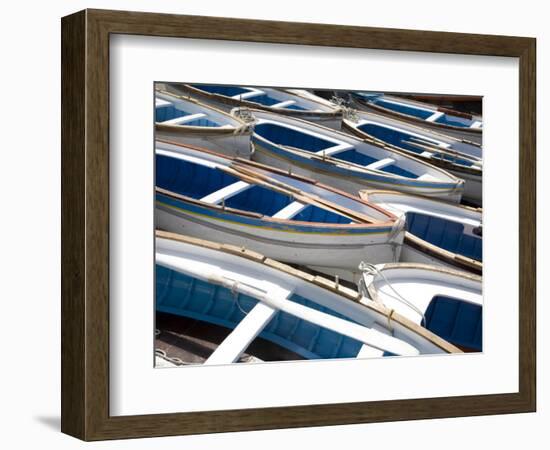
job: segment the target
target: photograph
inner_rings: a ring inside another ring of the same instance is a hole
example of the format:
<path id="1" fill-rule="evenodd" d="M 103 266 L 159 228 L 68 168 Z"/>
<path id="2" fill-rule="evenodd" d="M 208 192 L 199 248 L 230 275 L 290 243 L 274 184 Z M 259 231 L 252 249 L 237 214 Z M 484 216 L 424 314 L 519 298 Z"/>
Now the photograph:
<path id="1" fill-rule="evenodd" d="M 482 238 L 482 147 L 482 96 L 429 93 L 378 92 L 371 90 L 318 89 L 307 87 L 273 87 L 192 83 L 185 81 L 156 81 L 152 98 L 154 102 L 155 214 L 155 289 L 154 368 L 352 358 L 371 358 L 483 352 Z"/>

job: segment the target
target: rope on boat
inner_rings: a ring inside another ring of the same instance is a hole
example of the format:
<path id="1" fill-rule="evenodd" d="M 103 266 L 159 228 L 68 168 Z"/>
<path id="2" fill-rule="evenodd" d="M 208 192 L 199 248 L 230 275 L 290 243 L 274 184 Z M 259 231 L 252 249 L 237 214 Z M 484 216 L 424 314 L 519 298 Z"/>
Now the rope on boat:
<path id="1" fill-rule="evenodd" d="M 396 295 L 396 299 L 420 315 L 424 324 L 426 324 L 426 319 L 423 312 L 411 302 L 406 299 L 400 294 L 397 291 L 382 272 L 374 264 L 368 263 L 362 261 L 359 265 L 359 269 L 362 273 L 362 277 L 359 284 L 359 288 L 361 295 L 368 297 L 367 284 L 365 277 L 367 275 L 378 275 L 385 281 L 387 285 Z M 393 308 L 388 315 L 388 325 L 391 330 L 391 318 L 394 312 Z"/>
<path id="2" fill-rule="evenodd" d="M 357 110 L 351 107 L 349 100 L 347 100 L 335 94 L 331 99 L 332 104 L 333 103 L 342 109 L 343 118 L 355 123 L 359 122 L 359 116 Z"/>
<path id="3" fill-rule="evenodd" d="M 244 316 L 247 316 L 250 311 L 246 312 L 242 307 L 239 300 L 239 294 L 238 290 L 239 284 L 236 280 L 230 290 L 233 296 L 233 298 L 238 308 Z"/>

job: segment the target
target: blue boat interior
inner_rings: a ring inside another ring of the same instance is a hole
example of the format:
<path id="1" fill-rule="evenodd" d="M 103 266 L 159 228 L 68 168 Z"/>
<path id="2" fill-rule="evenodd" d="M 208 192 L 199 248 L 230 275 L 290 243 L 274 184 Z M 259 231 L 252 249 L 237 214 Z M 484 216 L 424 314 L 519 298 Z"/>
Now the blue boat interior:
<path id="1" fill-rule="evenodd" d="M 316 153 L 323 150 L 336 146 L 337 144 L 309 134 L 277 124 L 271 123 L 261 123 L 255 127 L 254 132 L 270 142 L 280 145 L 297 148 Z M 365 166 L 377 161 L 374 157 L 367 155 L 352 148 L 332 155 L 333 158 Z M 417 175 L 393 163 L 379 170 L 409 178 L 419 178 Z"/>
<path id="2" fill-rule="evenodd" d="M 197 88 L 210 93 L 213 93 L 231 97 L 238 95 L 246 94 L 251 92 L 249 89 L 237 86 L 226 86 L 204 85 L 193 85 Z M 282 100 L 274 98 L 271 96 L 265 93 L 258 92 L 257 94 L 251 96 L 247 96 L 245 100 L 265 106 L 272 106 L 281 102 Z M 283 109 L 305 110 L 307 109 L 295 104 L 291 104 L 284 107 Z"/>
<path id="3" fill-rule="evenodd" d="M 190 115 L 190 113 L 179 108 L 177 108 L 172 104 L 168 104 L 164 105 L 156 106 L 155 111 L 155 122 L 162 122 Z"/>
<path id="4" fill-rule="evenodd" d="M 317 152 L 337 145 L 333 142 L 277 124 L 273 123 L 260 123 L 254 127 L 254 132 L 265 139 L 279 145 L 288 146 L 297 148 L 312 152 Z"/>
<path id="5" fill-rule="evenodd" d="M 155 122 L 164 122 L 170 120 L 177 119 L 192 115 L 193 114 L 180 108 L 172 104 L 156 106 L 155 111 Z M 200 117 L 184 123 L 183 125 L 188 126 L 218 127 L 221 125 L 207 117 Z"/>
<path id="6" fill-rule="evenodd" d="M 385 100 L 382 98 L 376 98 L 371 100 L 373 104 L 395 112 L 412 116 L 423 119 L 426 119 L 434 114 L 435 111 L 418 108 L 414 106 L 400 103 L 396 103 Z"/>
<path id="7" fill-rule="evenodd" d="M 255 212 L 267 216 L 272 216 L 294 201 L 293 198 L 258 185 L 255 185 L 224 201 L 227 207 Z M 347 224 L 351 223 L 350 219 L 346 217 L 318 207 L 313 205 L 309 205 L 291 218 L 292 220 L 299 221 L 323 223 L 343 224 Z"/>
<path id="8" fill-rule="evenodd" d="M 186 122 L 182 125 L 188 126 L 192 126 L 211 127 L 218 127 L 221 125 L 220 124 L 210 119 L 205 117 L 202 117 Z"/>
<path id="9" fill-rule="evenodd" d="M 256 212 L 268 216 L 272 216 L 291 203 L 294 200 L 290 197 L 258 185 L 253 185 L 253 186 L 229 198 L 225 201 L 225 205 L 232 208 Z"/>
<path id="10" fill-rule="evenodd" d="M 233 329 L 258 302 L 255 298 L 239 293 L 233 293 L 227 288 L 206 282 L 156 264 L 156 311 L 183 316 Z M 356 357 L 362 346 L 361 342 L 303 320 L 282 311 L 278 311 L 263 330 L 259 336 L 309 359 L 344 358 Z M 313 309 L 346 319 L 342 315 L 299 295 L 291 295 L 290 300 Z"/>
<path id="11" fill-rule="evenodd" d="M 464 233 L 464 225 L 450 220 L 414 212 L 406 212 L 406 229 L 414 235 L 434 245 L 454 253 L 456 253 L 482 262 L 482 238 L 470 235 Z"/>
<path id="12" fill-rule="evenodd" d="M 308 109 L 296 104 L 292 104 L 285 106 L 284 109 L 289 109 L 293 110 L 304 111 Z"/>
<path id="13" fill-rule="evenodd" d="M 397 130 L 378 124 L 370 123 L 366 123 L 358 126 L 357 128 L 369 135 L 388 143 L 416 154 L 420 154 L 425 150 L 417 146 L 411 145 L 409 142 L 413 141 L 416 137 L 402 130 Z M 432 157 L 451 161 L 462 165 L 473 166 L 472 162 L 461 158 L 457 158 L 444 153 L 434 153 Z"/>
<path id="14" fill-rule="evenodd" d="M 461 117 L 455 116 L 451 116 L 447 114 L 443 114 L 443 115 L 436 119 L 435 122 L 438 123 L 454 126 L 459 127 L 468 127 L 472 124 L 472 120 Z"/>
<path id="15" fill-rule="evenodd" d="M 174 158 L 164 155 L 156 155 L 156 186 L 166 190 L 196 199 L 200 199 L 230 185 L 240 181 L 237 177 L 232 176 L 221 170 L 205 166 L 181 159 Z M 267 216 L 272 216 L 294 201 L 291 197 L 259 185 L 251 185 L 251 186 L 225 200 L 225 206 L 231 208 L 258 213 Z M 309 222 L 339 224 L 348 224 L 352 222 L 349 218 L 313 205 L 308 205 L 296 215 L 292 216 L 292 220 Z"/>
<path id="16" fill-rule="evenodd" d="M 373 100 L 382 96 L 383 96 L 383 93 L 378 93 L 374 92 L 370 93 L 364 92 L 356 92 L 352 94 L 355 95 L 366 100 Z"/>
<path id="17" fill-rule="evenodd" d="M 424 120 L 433 115 L 437 111 L 420 108 L 413 105 L 390 101 L 384 99 L 383 96 L 374 94 L 365 94 L 361 93 L 359 95 L 368 101 L 373 104 L 395 112 L 419 118 Z M 470 127 L 472 120 L 457 116 L 447 115 L 449 114 L 444 114 L 433 121 L 437 123 L 460 127 Z"/>
<path id="18" fill-rule="evenodd" d="M 199 199 L 235 182 L 239 181 L 239 179 L 222 171 L 184 160 L 178 159 L 163 155 L 156 155 L 156 186 L 183 195 L 196 199 Z"/>
<path id="19" fill-rule="evenodd" d="M 337 159 L 353 163 L 360 165 L 365 166 L 377 161 L 377 159 L 370 156 L 364 154 L 354 149 L 350 149 L 336 154 L 333 157 Z M 411 172 L 393 163 L 384 167 L 379 170 L 389 173 L 391 173 L 405 177 L 415 179 L 419 177 Z"/>
<path id="20" fill-rule="evenodd" d="M 455 345 L 475 351 L 482 351 L 482 306 L 459 299 L 441 295 L 437 295 L 431 301 L 426 311 L 425 316 L 426 322 L 422 324 L 429 330 Z"/>

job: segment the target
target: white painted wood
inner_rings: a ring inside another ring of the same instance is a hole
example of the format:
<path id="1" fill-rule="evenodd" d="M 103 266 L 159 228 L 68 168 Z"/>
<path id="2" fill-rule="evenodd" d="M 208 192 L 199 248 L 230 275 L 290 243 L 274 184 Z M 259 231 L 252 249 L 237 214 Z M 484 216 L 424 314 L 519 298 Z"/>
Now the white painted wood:
<path id="1" fill-rule="evenodd" d="M 433 111 L 433 109 L 418 105 L 419 104 L 403 101 L 398 101 L 392 98 L 391 98 L 384 95 L 380 98 L 385 102 L 390 103 L 398 105 L 411 107 L 418 110 L 427 111 Z"/>
<path id="2" fill-rule="evenodd" d="M 246 316 L 225 339 L 204 363 L 205 365 L 222 364 L 229 364 L 235 362 L 251 343 L 261 332 L 265 328 L 277 310 L 259 301 Z"/>
<path id="3" fill-rule="evenodd" d="M 224 200 L 236 195 L 251 186 L 250 184 L 243 181 L 238 181 L 221 189 L 210 194 L 202 198 L 201 197 L 201 201 L 211 204 L 217 204 Z"/>
<path id="4" fill-rule="evenodd" d="M 175 125 L 182 125 L 193 120 L 201 118 L 206 118 L 207 116 L 206 114 L 202 113 L 196 113 L 198 114 L 193 114 L 180 117 L 161 122 L 162 124 Z"/>
<path id="5" fill-rule="evenodd" d="M 439 179 L 431 175 L 432 174 L 425 173 L 417 178 L 418 180 L 425 181 L 439 181 Z"/>
<path id="6" fill-rule="evenodd" d="M 287 107 L 291 105 L 296 104 L 296 101 L 292 100 L 288 100 L 272 105 L 270 105 L 274 108 L 282 108 Z"/>
<path id="7" fill-rule="evenodd" d="M 173 104 L 172 103 L 166 100 L 156 97 L 155 98 L 155 107 L 160 107 L 165 106 Z"/>
<path id="8" fill-rule="evenodd" d="M 384 351 L 374 348 L 366 344 L 363 344 L 363 345 L 356 356 L 356 358 L 366 358 L 379 357 L 383 356 L 384 352 Z"/>
<path id="9" fill-rule="evenodd" d="M 436 112 L 426 119 L 425 120 L 429 122 L 433 122 L 444 115 L 444 113 L 439 111 L 437 112 Z"/>
<path id="10" fill-rule="evenodd" d="M 333 147 L 330 147 L 320 151 L 316 152 L 317 155 L 324 156 L 330 156 L 355 148 L 351 145 L 346 143 L 342 143 Z"/>
<path id="11" fill-rule="evenodd" d="M 273 218 L 282 219 L 289 219 L 293 217 L 304 209 L 307 205 L 297 201 L 294 201 L 282 209 L 272 216 Z"/>
<path id="12" fill-rule="evenodd" d="M 396 162 L 395 159 L 389 158 L 384 158 L 384 159 L 374 162 L 366 166 L 367 169 L 376 170 L 378 170 L 386 167 Z"/>
<path id="13" fill-rule="evenodd" d="M 211 168 L 216 168 L 222 165 L 211 161 L 193 156 L 188 154 L 180 153 L 176 151 L 166 150 L 156 147 L 156 154 L 166 156 L 173 158 L 184 160 L 192 163 L 205 166 Z"/>
<path id="14" fill-rule="evenodd" d="M 250 89 L 249 92 L 244 93 L 235 95 L 230 98 L 237 99 L 249 99 L 251 98 L 265 93 L 264 91 L 257 89 L 252 88 L 248 88 L 246 89 Z"/>

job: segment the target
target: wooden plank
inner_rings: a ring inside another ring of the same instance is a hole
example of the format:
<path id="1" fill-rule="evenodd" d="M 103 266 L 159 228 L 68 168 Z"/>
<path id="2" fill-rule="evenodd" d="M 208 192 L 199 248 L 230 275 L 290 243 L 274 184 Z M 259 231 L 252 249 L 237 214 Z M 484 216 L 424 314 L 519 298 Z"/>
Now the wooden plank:
<path id="1" fill-rule="evenodd" d="M 281 219 L 290 219 L 292 218 L 306 207 L 306 204 L 296 201 L 294 201 L 283 208 L 273 215 L 272 218 Z"/>
<path id="2" fill-rule="evenodd" d="M 250 184 L 242 181 L 238 181 L 234 183 L 218 190 L 200 199 L 200 201 L 207 203 L 214 204 L 219 204 L 223 200 L 227 199 L 241 192 L 250 186 Z"/>
<path id="3" fill-rule="evenodd" d="M 220 244 L 220 250 L 225 252 L 243 257 L 247 259 L 253 260 L 259 263 L 261 263 L 265 260 L 265 256 L 257 252 L 251 250 L 244 247 L 240 247 L 228 244 Z"/>
<path id="4" fill-rule="evenodd" d="M 161 122 L 160 123 L 164 125 L 184 125 L 185 123 L 193 120 L 207 117 L 207 115 L 203 113 L 199 113 L 195 114 L 191 114 L 179 117 Z"/>
<path id="5" fill-rule="evenodd" d="M 217 348 L 204 363 L 205 365 L 228 364 L 236 362 L 240 356 L 248 347 L 251 342 L 260 334 L 263 329 L 270 321 L 277 310 L 260 302 L 258 302 L 239 324 L 235 328 L 229 335 Z"/>
<path id="6" fill-rule="evenodd" d="M 86 349 L 86 307 L 85 284 L 86 269 L 85 246 L 85 206 L 86 201 L 85 188 L 85 118 L 86 110 L 81 103 L 86 94 L 85 77 L 85 58 L 86 54 L 85 33 L 85 12 L 79 12 L 63 19 L 61 28 L 62 38 L 61 59 L 62 57 L 61 110 L 62 119 L 61 138 L 62 149 L 61 158 L 61 227 L 62 231 L 61 264 L 61 385 L 62 394 L 61 403 L 61 431 L 81 439 L 86 439 L 86 360 L 83 356 Z"/>
<path id="7" fill-rule="evenodd" d="M 388 166 L 396 162 L 396 160 L 392 158 L 385 158 L 370 164 L 366 166 L 367 169 L 374 170 L 379 170 Z"/>

